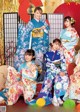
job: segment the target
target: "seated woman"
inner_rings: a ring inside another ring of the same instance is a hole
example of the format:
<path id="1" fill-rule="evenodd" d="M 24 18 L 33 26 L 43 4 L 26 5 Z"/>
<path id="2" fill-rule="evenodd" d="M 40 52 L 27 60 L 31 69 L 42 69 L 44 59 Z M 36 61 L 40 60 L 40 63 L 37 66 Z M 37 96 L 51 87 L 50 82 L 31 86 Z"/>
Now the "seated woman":
<path id="1" fill-rule="evenodd" d="M 68 76 L 66 71 L 66 67 L 65 60 L 64 56 L 62 52 L 60 52 L 61 42 L 59 39 L 55 39 L 55 41 L 54 39 L 51 47 L 51 50 L 45 54 L 46 71 L 46 72 L 42 86 L 42 88 L 38 96 L 38 98 L 44 98 L 46 101 L 46 105 L 50 104 L 51 103 L 52 103 L 56 106 L 58 106 L 62 104 L 63 102 L 60 97 L 65 95 L 68 85 Z M 52 88 L 54 88 L 53 92 L 52 90 L 53 94 L 53 99 L 51 93 Z"/>
<path id="2" fill-rule="evenodd" d="M 80 50 L 76 57 L 76 67 L 74 68 L 74 72 L 70 77 L 70 82 L 69 86 L 67 90 L 67 93 L 65 95 L 64 100 L 68 99 L 68 98 L 76 100 L 79 100 L 80 102 Z"/>
<path id="3" fill-rule="evenodd" d="M 6 86 L 4 90 L 0 92 L 0 97 L 1 97 L 5 100 L 7 105 L 12 105 L 16 103 L 21 95 L 23 95 L 25 103 L 29 104 L 32 100 L 36 92 L 36 87 L 37 83 L 36 80 L 38 73 L 37 67 L 36 67 L 34 59 L 35 59 L 35 54 L 34 50 L 30 49 L 28 49 L 25 53 L 24 58 L 25 56 L 25 62 L 21 64 L 21 65 L 18 70 L 18 72 L 12 67 L 9 66 L 8 69 L 8 73 L 6 82 Z"/>

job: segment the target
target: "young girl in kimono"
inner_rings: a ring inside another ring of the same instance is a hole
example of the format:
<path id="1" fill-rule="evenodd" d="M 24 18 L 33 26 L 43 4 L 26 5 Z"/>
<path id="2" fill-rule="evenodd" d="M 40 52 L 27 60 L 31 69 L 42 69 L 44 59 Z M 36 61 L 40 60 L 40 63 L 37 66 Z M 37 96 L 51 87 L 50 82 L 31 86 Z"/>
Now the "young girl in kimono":
<path id="1" fill-rule="evenodd" d="M 51 48 L 52 49 L 48 52 L 46 52 L 45 57 L 46 68 L 46 72 L 42 86 L 42 88 L 38 96 L 38 98 L 44 98 L 46 101 L 46 105 L 50 104 L 52 102 L 53 105 L 58 106 L 62 104 L 63 102 L 60 97 L 65 95 L 68 85 L 68 76 L 66 71 L 66 67 L 64 55 L 63 54 L 60 50 L 61 45 L 61 41 L 58 39 L 54 39 Z M 53 93 L 53 97 L 52 99 L 51 92 Z M 51 89 L 53 88 L 54 90 Z"/>
<path id="2" fill-rule="evenodd" d="M 2 97 L 5 96 L 4 98 L 6 101 L 7 105 L 11 105 L 15 104 L 20 96 L 23 95 L 24 97 L 24 99 L 25 103 L 29 104 L 32 100 L 33 96 L 34 97 L 36 90 L 36 83 L 37 85 L 36 81 L 37 75 L 38 73 L 37 68 L 34 62 L 35 54 L 34 50 L 30 49 L 28 49 L 25 53 L 25 62 L 22 64 L 21 65 L 18 70 L 18 73 L 13 67 L 9 67 L 8 69 L 8 73 L 6 85 L 6 88 L 2 91 L 3 93 Z"/>
<path id="3" fill-rule="evenodd" d="M 74 27 L 73 27 L 75 23 L 75 21 L 72 17 L 68 16 L 67 15 L 64 19 L 64 23 L 65 29 L 62 30 L 60 34 L 60 38 L 62 42 L 64 54 L 65 56 L 67 66 L 70 64 L 68 63 L 72 63 L 74 59 L 75 53 L 75 46 L 77 45 L 79 36 L 78 35 L 78 34 Z"/>
<path id="4" fill-rule="evenodd" d="M 42 69 L 43 62 L 43 58 L 44 52 L 45 54 L 48 50 L 49 46 L 49 35 L 48 37 L 49 26 L 46 21 L 41 19 L 42 13 L 42 9 L 40 7 L 36 7 L 34 10 L 34 18 L 28 22 L 26 26 L 24 26 L 21 24 L 19 25 L 18 30 L 18 37 L 17 48 L 14 60 L 14 66 L 17 70 L 18 68 L 20 65 L 20 64 L 24 62 L 24 54 L 27 49 L 30 48 L 34 49 L 36 57 L 35 64 L 36 62 L 36 65 L 40 66 L 38 67 Z"/>

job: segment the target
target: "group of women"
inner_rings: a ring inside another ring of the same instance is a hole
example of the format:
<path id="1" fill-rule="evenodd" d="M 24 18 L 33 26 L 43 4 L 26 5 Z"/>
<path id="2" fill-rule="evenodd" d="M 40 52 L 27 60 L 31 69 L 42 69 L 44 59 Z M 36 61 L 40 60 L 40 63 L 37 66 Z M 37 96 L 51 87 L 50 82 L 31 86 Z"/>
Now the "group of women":
<path id="1" fill-rule="evenodd" d="M 72 99 L 76 99 L 80 100 L 80 89 L 79 85 L 80 81 L 79 76 L 80 78 L 80 61 L 77 62 L 79 62 L 77 67 L 74 70 L 74 74 L 70 77 L 70 81 L 67 72 L 68 65 L 73 62 L 74 62 L 75 52 L 75 46 L 77 45 L 79 38 L 79 36 L 77 32 L 74 27 L 75 21 L 72 17 L 68 16 L 67 15 L 64 19 L 64 28 L 60 33 L 60 37 L 57 39 L 53 40 L 52 44 L 51 42 L 51 48 L 49 52 L 49 36 L 48 31 L 49 33 L 50 28 L 49 24 L 45 21 L 41 19 L 42 11 L 43 10 L 39 7 L 36 7 L 34 11 L 34 18 L 28 22 L 26 26 L 20 25 L 19 25 L 18 29 L 18 33 L 17 46 L 15 55 L 14 60 L 14 67 L 17 71 L 21 65 L 21 64 L 25 62 L 25 52 L 29 49 L 33 49 L 35 52 L 35 64 L 39 67 L 40 71 L 39 71 L 41 74 L 44 73 L 44 80 L 42 86 L 42 88 L 38 96 L 38 98 L 42 97 L 43 98 L 46 100 L 46 105 L 52 103 L 56 106 L 63 104 L 63 99 L 65 99 L 68 97 Z M 53 87 L 54 91 L 52 96 L 52 94 L 51 91 Z M 25 79 L 26 75 L 27 74 L 23 75 L 25 74 L 22 75 Z M 32 104 L 29 100 L 28 104 Z M 30 80 L 28 77 L 28 80 L 32 81 L 31 77 Z M 45 67 L 45 72 L 43 72 L 43 70 Z M 30 55 L 29 52 L 27 55 L 31 56 Z M 27 92 L 26 90 L 26 94 L 30 94 Z M 22 83 L 20 83 L 20 87 L 21 85 Z M 31 52 L 33 51 L 28 51 Z M 80 60 L 79 57 L 78 59 Z M 23 80 L 21 81 L 23 82 Z M 33 98 L 32 96 L 31 98 Z M 36 70 L 36 67 L 35 68 Z"/>
<path id="2" fill-rule="evenodd" d="M 37 7 L 34 11 L 34 18 L 28 22 L 28 23 L 25 28 L 22 25 L 20 26 L 19 27 L 17 48 L 15 56 L 15 60 L 14 65 L 16 69 L 17 69 L 22 62 L 24 62 L 24 54 L 27 48 L 28 49 L 31 43 L 31 48 L 35 51 L 36 55 L 36 62 L 35 60 L 36 65 L 39 65 L 41 69 L 43 68 L 44 58 L 45 53 L 48 51 L 49 51 L 49 37 L 48 33 L 50 29 L 49 23 L 48 25 L 46 21 L 41 20 L 42 10 L 40 7 Z M 59 39 L 60 39 L 62 44 L 61 45 L 61 49 L 59 49 L 63 52 L 65 59 L 66 66 L 66 70 L 67 72 L 68 65 L 73 62 L 74 62 L 75 52 L 75 46 L 77 45 L 79 38 L 79 36 L 75 28 L 74 29 L 75 22 L 74 18 L 70 17 L 71 16 L 66 16 L 64 19 L 64 29 L 61 30 Z M 47 79 L 45 77 L 47 77 L 45 74 L 44 77 L 43 86 L 46 82 L 45 82 Z M 22 38 L 20 34 L 20 32 L 22 34 Z M 69 85 L 68 79 L 67 81 L 68 85 Z M 70 98 L 72 98 L 71 96 L 71 92 L 70 94 Z M 75 98 L 75 94 L 73 98 L 74 100 Z M 30 40 L 32 38 L 31 42 L 30 44 Z M 73 86 L 73 84 L 71 85 L 70 83 L 70 86 Z M 44 86 L 42 88 L 41 92 L 42 91 Z M 49 73 L 48 71 L 47 75 Z M 54 100 L 56 100 L 55 97 Z M 24 39 L 23 37 L 24 34 Z M 58 79 L 57 82 L 59 81 Z M 57 105 L 59 105 L 58 103 Z M 79 98 L 80 100 L 80 97 Z"/>

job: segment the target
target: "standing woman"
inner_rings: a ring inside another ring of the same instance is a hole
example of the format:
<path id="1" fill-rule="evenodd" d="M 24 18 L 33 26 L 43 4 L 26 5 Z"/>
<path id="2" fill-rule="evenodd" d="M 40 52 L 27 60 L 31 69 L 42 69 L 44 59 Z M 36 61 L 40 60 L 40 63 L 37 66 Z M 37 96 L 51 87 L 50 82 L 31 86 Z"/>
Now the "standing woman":
<path id="1" fill-rule="evenodd" d="M 18 37 L 17 48 L 14 60 L 14 66 L 17 70 L 19 68 L 20 64 L 22 64 L 24 61 L 24 54 L 27 49 L 31 47 L 35 52 L 36 58 L 36 60 L 35 61 L 38 66 L 39 66 L 40 70 L 41 70 L 43 62 L 43 56 L 46 51 L 48 51 L 49 45 L 49 38 L 48 34 L 49 26 L 46 21 L 45 21 L 41 19 L 42 13 L 42 9 L 40 7 L 36 7 L 34 10 L 34 18 L 28 22 L 26 26 L 24 26 L 21 24 L 19 25 L 18 32 Z"/>
<path id="2" fill-rule="evenodd" d="M 75 21 L 72 17 L 68 16 L 67 15 L 64 19 L 64 24 L 65 28 L 61 31 L 60 36 L 60 40 L 61 38 L 64 53 L 66 60 L 66 64 L 68 68 L 69 63 L 72 63 L 74 59 L 75 53 L 75 46 L 77 45 L 79 37 L 77 33 L 77 32 L 74 27 Z"/>

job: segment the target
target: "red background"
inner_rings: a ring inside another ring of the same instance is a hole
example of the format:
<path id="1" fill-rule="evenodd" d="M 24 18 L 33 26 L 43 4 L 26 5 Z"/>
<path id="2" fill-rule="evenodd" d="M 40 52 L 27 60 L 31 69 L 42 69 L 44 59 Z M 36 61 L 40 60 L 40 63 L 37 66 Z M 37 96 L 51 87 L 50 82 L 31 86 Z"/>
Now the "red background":
<path id="1" fill-rule="evenodd" d="M 54 12 L 55 13 L 63 14 L 65 18 L 65 16 L 70 16 L 74 18 L 76 20 L 75 27 L 80 37 L 80 3 L 71 2 L 69 3 L 64 3 L 60 5 L 59 4 L 59 8 L 58 6 Z"/>

